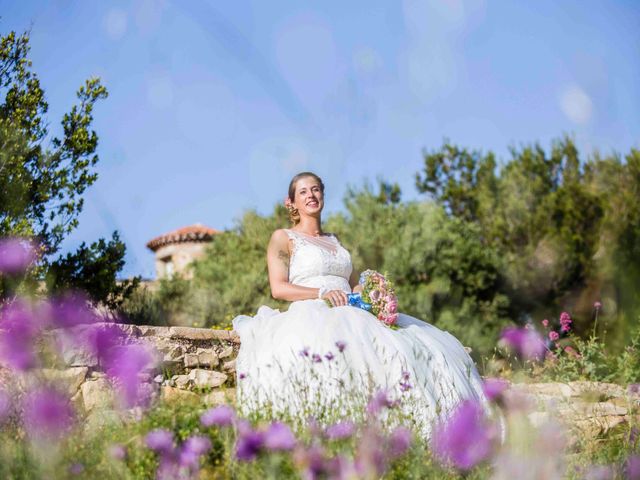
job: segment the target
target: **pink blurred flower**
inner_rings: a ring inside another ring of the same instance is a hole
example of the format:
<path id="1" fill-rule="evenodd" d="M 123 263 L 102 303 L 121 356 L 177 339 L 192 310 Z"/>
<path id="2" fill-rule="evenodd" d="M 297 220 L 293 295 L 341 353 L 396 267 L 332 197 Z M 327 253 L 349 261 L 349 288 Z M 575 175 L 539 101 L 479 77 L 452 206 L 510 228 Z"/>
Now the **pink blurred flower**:
<path id="1" fill-rule="evenodd" d="M 377 302 L 381 297 L 381 293 L 378 289 L 374 289 L 369 293 L 369 297 L 372 302 Z"/>
<path id="2" fill-rule="evenodd" d="M 127 450 L 125 446 L 121 444 L 114 444 L 109 447 L 109 456 L 114 459 L 117 460 L 123 461 L 127 456 Z"/>
<path id="3" fill-rule="evenodd" d="M 460 404 L 449 419 L 437 426 L 434 432 L 432 443 L 433 452 L 440 461 L 446 464 L 450 464 L 462 470 L 469 470 L 490 456 L 493 450 L 493 442 L 495 435 L 495 431 L 485 418 L 483 409 L 479 402 L 474 400 L 467 400 Z"/>
<path id="4" fill-rule="evenodd" d="M 37 257 L 35 245 L 32 241 L 22 238 L 11 237 L 0 239 L 0 273 L 11 275 L 21 274 L 35 261 Z"/>
<path id="5" fill-rule="evenodd" d="M 627 480 L 640 480 L 640 455 L 636 455 L 629 456 L 626 462 L 624 467 Z"/>
<path id="6" fill-rule="evenodd" d="M 148 395 L 151 392 L 141 389 L 142 383 L 139 375 L 153 366 L 153 358 L 147 346 L 139 344 L 131 344 L 115 348 L 113 352 L 109 355 L 109 360 L 106 366 L 106 373 L 111 379 L 116 381 L 122 395 L 123 402 L 126 407 L 132 407 L 136 405 L 144 405 L 149 400 Z"/>
<path id="7" fill-rule="evenodd" d="M 550 331 L 548 335 L 550 340 L 555 342 L 556 341 L 560 338 L 559 334 L 555 331 Z"/>
<path id="8" fill-rule="evenodd" d="M 63 328 L 70 328 L 82 324 L 90 324 L 98 321 L 98 317 L 92 309 L 88 299 L 83 293 L 73 292 L 53 299 L 50 303 L 50 313 L 51 321 L 54 327 Z"/>
<path id="9" fill-rule="evenodd" d="M 549 320 L 547 319 L 543 319 L 542 321 L 542 325 L 546 328 L 548 328 L 549 324 Z"/>
<path id="10" fill-rule="evenodd" d="M 2 388 L 0 388 L 0 425 L 11 415 L 12 411 L 12 400 L 9 394 Z"/>
<path id="11" fill-rule="evenodd" d="M 487 378 L 483 383 L 483 391 L 485 395 L 489 401 L 496 401 L 501 398 L 503 394 L 509 387 L 509 383 L 505 380 L 498 378 Z"/>
<path id="12" fill-rule="evenodd" d="M 328 427 L 325 431 L 325 435 L 330 439 L 334 440 L 338 440 L 347 438 L 351 437 L 354 433 L 356 429 L 355 425 L 352 421 L 344 420 L 346 421 L 341 421 Z"/>
<path id="13" fill-rule="evenodd" d="M 381 389 L 374 393 L 368 404 L 366 408 L 367 412 L 372 415 L 376 415 L 384 408 L 392 408 L 396 406 L 397 402 L 391 399 L 387 391 Z"/>
<path id="14" fill-rule="evenodd" d="M 148 448 L 158 453 L 165 454 L 171 453 L 174 449 L 174 444 L 173 433 L 165 429 L 155 429 L 147 434 L 145 438 L 145 442 Z"/>
<path id="15" fill-rule="evenodd" d="M 200 457 L 209 451 L 212 447 L 211 440 L 207 437 L 199 435 L 195 435 L 186 439 L 180 449 L 178 456 L 178 462 L 180 467 L 187 468 L 192 475 L 196 473 L 199 469 Z"/>
<path id="16" fill-rule="evenodd" d="M 289 426 L 281 422 L 272 422 L 264 433 L 264 447 L 271 451 L 288 451 L 293 449 L 296 444 L 296 439 Z"/>
<path id="17" fill-rule="evenodd" d="M 238 422 L 238 438 L 237 436 L 235 455 L 236 459 L 240 461 L 251 461 L 255 459 L 262 450 L 264 446 L 264 432 L 258 430 L 254 430 L 247 421 Z"/>
<path id="18" fill-rule="evenodd" d="M 66 396 L 62 393 L 48 387 L 42 387 L 28 393 L 23 400 L 24 421 L 26 429 L 31 436 L 35 438 L 40 437 L 55 440 L 59 440 L 63 434 L 67 432 L 70 428 L 74 417 L 74 413 Z"/>
<path id="19" fill-rule="evenodd" d="M 594 308 L 598 310 L 602 308 L 602 303 L 600 301 L 596 301 L 593 306 Z"/>
<path id="20" fill-rule="evenodd" d="M 34 348 L 36 339 L 40 332 L 42 325 L 32 307 L 23 301 L 19 300 L 4 305 L 0 311 L 0 355 L 0 359 L 9 367 L 19 371 L 25 371 L 36 366 L 37 358 Z"/>
<path id="21" fill-rule="evenodd" d="M 335 344 L 338 349 L 339 352 L 341 353 L 345 350 L 347 345 L 346 342 L 342 341 L 336 341 Z"/>
<path id="22" fill-rule="evenodd" d="M 544 355 L 546 348 L 542 337 L 534 329 L 528 330 L 526 328 L 508 327 L 501 332 L 501 340 L 510 348 L 525 359 L 532 360 L 541 359 Z"/>
<path id="23" fill-rule="evenodd" d="M 203 426 L 208 427 L 215 425 L 217 426 L 224 427 L 231 426 L 235 418 L 235 413 L 232 407 L 228 405 L 222 405 L 215 407 L 208 410 L 203 413 L 200 418 L 200 422 Z"/>
<path id="24" fill-rule="evenodd" d="M 388 439 L 387 443 L 388 447 L 387 452 L 390 458 L 393 459 L 403 456 L 410 448 L 412 440 L 412 434 L 410 430 L 404 427 L 398 427 L 393 430 Z"/>

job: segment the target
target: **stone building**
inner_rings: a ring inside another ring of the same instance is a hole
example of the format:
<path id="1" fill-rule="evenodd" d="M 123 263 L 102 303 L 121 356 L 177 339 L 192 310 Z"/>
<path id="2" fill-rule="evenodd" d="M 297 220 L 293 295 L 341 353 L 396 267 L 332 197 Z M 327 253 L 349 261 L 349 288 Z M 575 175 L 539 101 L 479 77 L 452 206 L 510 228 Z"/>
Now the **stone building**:
<path id="1" fill-rule="evenodd" d="M 222 232 L 199 224 L 183 227 L 159 236 L 148 242 L 146 246 L 155 253 L 156 277 L 159 280 L 163 278 L 171 278 L 178 273 L 187 278 L 191 277 L 191 271 L 187 267 L 192 261 L 203 256 L 207 244 L 212 241 L 214 236 Z"/>

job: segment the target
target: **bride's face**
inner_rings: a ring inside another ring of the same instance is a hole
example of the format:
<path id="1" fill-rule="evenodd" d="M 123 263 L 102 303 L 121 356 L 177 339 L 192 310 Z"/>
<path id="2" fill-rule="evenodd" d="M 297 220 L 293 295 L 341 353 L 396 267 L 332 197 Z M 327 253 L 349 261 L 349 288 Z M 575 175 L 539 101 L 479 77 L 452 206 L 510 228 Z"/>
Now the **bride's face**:
<path id="1" fill-rule="evenodd" d="M 312 177 L 303 177 L 296 182 L 295 191 L 295 196 L 293 204 L 300 214 L 314 216 L 318 214 L 322 211 L 324 204 L 323 193 L 320 183 Z"/>

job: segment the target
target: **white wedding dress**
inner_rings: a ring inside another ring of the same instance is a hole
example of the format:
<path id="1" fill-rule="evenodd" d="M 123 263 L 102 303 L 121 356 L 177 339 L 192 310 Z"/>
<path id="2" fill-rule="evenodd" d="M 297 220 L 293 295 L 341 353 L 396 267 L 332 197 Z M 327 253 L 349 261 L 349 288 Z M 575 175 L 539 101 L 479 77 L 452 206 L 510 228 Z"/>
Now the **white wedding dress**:
<path id="1" fill-rule="evenodd" d="M 425 322 L 404 314 L 399 315 L 395 330 L 384 325 L 371 313 L 353 306 L 330 307 L 322 300 L 294 301 L 285 313 L 262 305 L 254 317 L 238 316 L 233 321 L 233 327 L 240 337 L 241 345 L 236 361 L 238 408 L 245 416 L 257 411 L 303 419 L 310 415 L 319 418 L 333 408 L 340 416 L 357 416 L 356 405 L 362 406 L 374 391 L 385 390 L 390 398 L 396 400 L 405 422 L 413 421 L 413 426 L 428 436 L 433 422 L 450 411 L 461 401 L 468 398 L 484 399 L 481 379 L 471 358 L 455 337 Z M 292 245 L 288 280 L 294 284 L 317 288 L 322 287 L 352 292 L 348 281 L 352 270 L 350 254 L 334 236 L 313 237 L 287 229 Z"/>

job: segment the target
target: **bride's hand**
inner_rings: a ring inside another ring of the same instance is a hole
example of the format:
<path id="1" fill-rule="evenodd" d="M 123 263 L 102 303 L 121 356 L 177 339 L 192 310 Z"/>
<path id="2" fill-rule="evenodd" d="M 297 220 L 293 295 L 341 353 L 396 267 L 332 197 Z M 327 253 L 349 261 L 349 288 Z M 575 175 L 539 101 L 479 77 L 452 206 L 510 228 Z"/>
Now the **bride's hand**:
<path id="1" fill-rule="evenodd" d="M 361 284 L 357 284 L 352 290 L 353 293 L 362 293 L 363 289 L 363 286 Z"/>
<path id="2" fill-rule="evenodd" d="M 348 304 L 347 296 L 346 293 L 341 290 L 330 290 L 322 296 L 322 300 L 329 300 L 333 306 L 343 306 Z"/>

